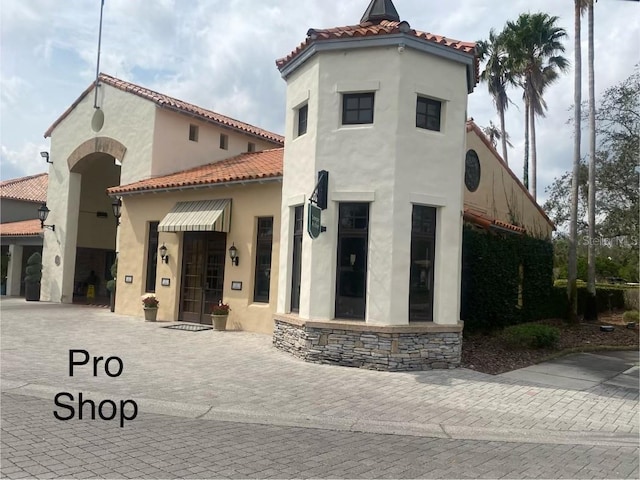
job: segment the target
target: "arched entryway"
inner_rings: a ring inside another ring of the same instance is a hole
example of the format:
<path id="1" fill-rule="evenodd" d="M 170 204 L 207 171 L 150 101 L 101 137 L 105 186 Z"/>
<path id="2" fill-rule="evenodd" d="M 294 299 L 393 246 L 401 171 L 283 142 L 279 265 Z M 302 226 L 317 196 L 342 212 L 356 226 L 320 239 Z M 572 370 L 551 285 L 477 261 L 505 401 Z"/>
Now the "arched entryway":
<path id="1" fill-rule="evenodd" d="M 107 281 L 111 278 L 110 269 L 116 257 L 117 220 L 114 216 L 111 204 L 112 200 L 106 193 L 107 188 L 120 185 L 121 163 L 126 151 L 124 145 L 113 139 L 106 137 L 98 137 L 87 141 L 77 147 L 68 159 L 70 178 L 69 216 L 77 218 L 77 232 L 75 240 L 75 259 L 73 267 L 72 297 L 74 302 L 85 303 L 108 303 Z M 68 237 L 67 241 L 74 240 Z"/>

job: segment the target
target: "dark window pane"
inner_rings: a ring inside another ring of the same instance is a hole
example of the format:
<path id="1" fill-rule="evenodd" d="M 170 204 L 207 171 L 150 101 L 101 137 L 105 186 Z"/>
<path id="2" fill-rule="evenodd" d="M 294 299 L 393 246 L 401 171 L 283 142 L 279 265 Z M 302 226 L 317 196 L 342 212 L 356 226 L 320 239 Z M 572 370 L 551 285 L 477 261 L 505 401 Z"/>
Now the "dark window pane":
<path id="1" fill-rule="evenodd" d="M 416 114 L 416 126 L 419 128 L 423 128 L 436 131 L 440 131 L 441 105 L 440 101 L 418 97 L 417 101 Z"/>
<path id="2" fill-rule="evenodd" d="M 308 106 L 309 105 L 305 105 L 299 109 L 298 114 L 298 136 L 305 134 L 307 131 Z"/>
<path id="3" fill-rule="evenodd" d="M 158 228 L 159 222 L 150 222 L 149 226 L 148 241 L 146 284 L 146 292 L 155 292 L 158 250 Z"/>
<path id="4" fill-rule="evenodd" d="M 346 106 L 347 110 L 357 110 L 359 107 L 359 98 L 355 96 L 351 96 L 346 98 Z"/>
<path id="5" fill-rule="evenodd" d="M 409 305 L 409 321 L 433 321 L 433 297 L 435 246 L 436 222 L 436 208 L 416 205 L 413 207 L 412 220 L 411 249 L 410 282 Z"/>
<path id="6" fill-rule="evenodd" d="M 258 227 L 256 243 L 256 262 L 255 273 L 254 296 L 254 302 L 269 302 L 271 263 L 272 244 L 273 232 L 273 217 L 258 218 Z"/>
<path id="7" fill-rule="evenodd" d="M 346 119 L 344 123 L 353 124 L 357 123 L 358 121 L 358 112 L 357 110 L 355 111 L 349 111 L 345 112 L 345 119 Z"/>
<path id="8" fill-rule="evenodd" d="M 343 94 L 343 124 L 360 124 L 373 123 L 374 93 L 360 93 L 356 94 Z"/>
<path id="9" fill-rule="evenodd" d="M 426 104 L 423 100 L 425 99 L 418 98 L 417 105 L 417 112 L 422 114 L 426 114 L 427 108 Z"/>

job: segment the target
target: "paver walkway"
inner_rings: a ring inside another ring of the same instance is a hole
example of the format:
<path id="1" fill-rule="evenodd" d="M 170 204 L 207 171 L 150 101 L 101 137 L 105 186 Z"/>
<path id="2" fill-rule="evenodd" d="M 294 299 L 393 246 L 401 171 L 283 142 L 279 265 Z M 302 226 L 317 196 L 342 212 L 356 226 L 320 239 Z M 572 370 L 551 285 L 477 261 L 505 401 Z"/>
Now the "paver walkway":
<path id="1" fill-rule="evenodd" d="M 272 348 L 270 336 L 250 333 L 204 331 L 195 333 L 165 329 L 163 323 L 146 323 L 141 319 L 115 315 L 106 310 L 56 304 L 28 303 L 18 299 L 7 299 L 1 305 L 2 391 L 50 399 L 59 391 L 80 392 L 93 399 L 134 399 L 145 412 L 288 426 L 314 427 L 339 430 L 394 433 L 460 439 L 506 440 L 568 444 L 638 446 L 638 392 L 613 385 L 599 385 L 586 390 L 546 387 L 531 382 L 487 375 L 464 369 L 410 373 L 388 373 L 304 363 Z M 78 369 L 73 377 L 69 376 L 68 349 L 85 349 L 93 356 L 119 356 L 125 365 L 122 375 L 111 379 L 100 370 L 95 378 L 90 368 Z"/>

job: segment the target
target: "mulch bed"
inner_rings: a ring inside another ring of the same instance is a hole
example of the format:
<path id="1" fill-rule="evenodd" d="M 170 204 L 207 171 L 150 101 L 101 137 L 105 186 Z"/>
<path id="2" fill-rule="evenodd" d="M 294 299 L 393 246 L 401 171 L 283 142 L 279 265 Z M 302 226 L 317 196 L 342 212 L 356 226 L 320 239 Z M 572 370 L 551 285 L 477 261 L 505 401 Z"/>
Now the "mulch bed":
<path id="1" fill-rule="evenodd" d="M 512 349 L 503 344 L 498 334 L 465 336 L 463 340 L 462 357 L 462 367 L 490 374 L 498 374 L 538 363 L 565 350 L 576 350 L 593 351 L 601 347 L 615 347 L 610 349 L 639 347 L 638 325 L 633 329 L 627 329 L 621 313 L 600 315 L 598 323 L 582 323 L 574 327 L 561 320 L 544 320 L 536 323 L 549 325 L 560 328 L 561 336 L 557 348 L 532 350 L 528 349 Z M 614 332 L 600 332 L 600 325 L 614 325 Z"/>

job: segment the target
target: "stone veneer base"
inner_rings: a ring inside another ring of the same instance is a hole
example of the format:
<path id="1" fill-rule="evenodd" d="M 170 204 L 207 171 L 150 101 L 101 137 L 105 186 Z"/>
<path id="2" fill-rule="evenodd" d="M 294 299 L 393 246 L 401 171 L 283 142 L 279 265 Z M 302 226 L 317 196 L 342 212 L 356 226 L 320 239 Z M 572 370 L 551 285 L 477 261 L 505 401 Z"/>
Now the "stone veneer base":
<path id="1" fill-rule="evenodd" d="M 427 323 L 392 326 L 377 326 L 360 322 L 335 320 L 327 321 L 305 320 L 293 315 L 276 315 L 273 342 L 274 346 L 308 362 L 338 365 L 385 371 L 406 371 L 454 368 L 460 366 L 463 322 L 454 325 L 443 325 Z"/>

